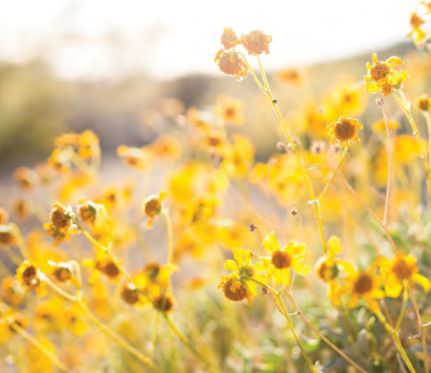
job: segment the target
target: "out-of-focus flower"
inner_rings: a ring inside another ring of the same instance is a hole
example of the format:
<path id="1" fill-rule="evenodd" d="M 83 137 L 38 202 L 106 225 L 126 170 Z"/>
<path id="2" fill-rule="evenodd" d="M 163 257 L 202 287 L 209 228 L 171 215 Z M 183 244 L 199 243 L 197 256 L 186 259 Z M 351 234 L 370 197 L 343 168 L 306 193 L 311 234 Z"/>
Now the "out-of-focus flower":
<path id="1" fill-rule="evenodd" d="M 401 293 L 403 289 L 403 283 L 406 282 L 406 285 L 411 285 L 415 283 L 419 284 L 427 293 L 431 287 L 431 282 L 425 277 L 419 274 L 419 270 L 416 263 L 416 259 L 412 256 L 399 253 L 391 260 L 385 257 L 381 257 L 376 260 L 376 264 L 380 267 L 381 274 L 384 279 L 385 292 L 387 296 L 397 298 Z"/>
<path id="2" fill-rule="evenodd" d="M 237 38 L 237 37 L 234 31 L 230 28 L 225 28 L 222 34 L 221 38 L 221 42 L 225 50 L 231 49 L 237 45 L 241 44 L 241 40 Z"/>
<path id="3" fill-rule="evenodd" d="M 226 124 L 236 125 L 239 126 L 244 124 L 243 110 L 244 104 L 242 100 L 237 100 L 230 98 L 226 96 L 219 96 L 218 101 L 217 114 L 221 117 Z"/>
<path id="4" fill-rule="evenodd" d="M 26 291 L 34 290 L 38 296 L 42 296 L 46 294 L 46 287 L 39 270 L 35 265 L 30 262 L 26 260 L 18 267 L 16 274 L 16 278 Z"/>
<path id="5" fill-rule="evenodd" d="M 424 111 L 426 112 L 431 110 L 431 100 L 428 95 L 422 95 L 416 99 L 415 104 L 416 108 L 422 111 Z"/>
<path id="6" fill-rule="evenodd" d="M 246 76 L 248 70 L 248 66 L 242 57 L 238 53 L 232 52 L 225 52 L 222 48 L 216 55 L 214 62 L 218 62 L 219 70 L 228 75 L 236 76 L 239 81 Z"/>
<path id="7" fill-rule="evenodd" d="M 0 226 L 0 246 L 3 245 L 8 246 L 17 245 L 19 241 L 15 231 L 14 230 L 11 224 L 3 224 L 1 225 Z"/>
<path id="8" fill-rule="evenodd" d="M 34 187 L 38 180 L 37 175 L 34 171 L 28 168 L 21 167 L 17 169 L 16 170 L 14 175 L 15 179 L 20 187 L 21 187 L 25 190 L 30 190 Z"/>
<path id="9" fill-rule="evenodd" d="M 167 196 L 166 192 L 162 191 L 157 195 L 152 195 L 150 196 L 143 202 L 142 209 L 143 214 L 149 219 L 147 223 L 148 226 L 151 227 L 154 220 L 156 216 L 158 216 L 162 211 L 162 203 L 163 199 Z"/>
<path id="10" fill-rule="evenodd" d="M 267 55 L 269 52 L 269 44 L 272 40 L 272 37 L 263 33 L 260 31 L 253 31 L 246 35 L 242 35 L 241 40 L 242 44 L 247 51 L 249 55 L 261 55 L 264 51 Z"/>
<path id="11" fill-rule="evenodd" d="M 150 158 L 149 153 L 145 150 L 140 148 L 123 146 L 119 146 L 117 149 L 117 153 L 119 157 L 123 159 L 125 163 L 140 170 L 147 169 L 150 163 Z"/>
<path id="12" fill-rule="evenodd" d="M 410 25 L 413 29 L 405 36 L 409 38 L 409 37 L 413 36 L 414 43 L 417 45 L 421 43 L 421 42 L 426 36 L 425 32 L 421 29 L 421 26 L 426 22 L 415 12 L 411 13 L 410 20 Z"/>
<path id="13" fill-rule="evenodd" d="M 305 73 L 303 70 L 296 68 L 286 68 L 288 69 L 283 69 L 276 72 L 276 76 L 281 82 L 286 83 L 291 83 L 300 86 L 304 83 L 305 77 Z"/>

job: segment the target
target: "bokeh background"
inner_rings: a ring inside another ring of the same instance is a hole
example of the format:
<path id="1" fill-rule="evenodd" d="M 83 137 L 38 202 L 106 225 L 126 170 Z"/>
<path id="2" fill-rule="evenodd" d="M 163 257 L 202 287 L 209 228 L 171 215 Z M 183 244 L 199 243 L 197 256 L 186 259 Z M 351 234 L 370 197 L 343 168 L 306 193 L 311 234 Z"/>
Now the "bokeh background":
<path id="1" fill-rule="evenodd" d="M 317 104 L 321 94 L 344 74 L 348 74 L 360 82 L 365 72 L 365 64 L 372 52 L 380 52 L 381 58 L 419 53 L 405 36 L 409 31 L 409 15 L 420 3 L 415 0 L 345 1 L 341 0 L 315 1 L 229 1 L 205 2 L 189 0 L 152 2 L 141 0 L 0 0 L 0 181 L 3 186 L 8 183 L 12 170 L 18 166 L 33 165 L 46 157 L 52 149 L 53 138 L 63 132 L 91 129 L 100 137 L 105 164 L 115 157 L 117 145 L 141 146 L 162 132 L 176 133 L 181 130 L 181 116 L 191 107 L 211 110 L 221 93 L 245 101 L 246 132 L 254 138 L 260 156 L 273 149 L 275 139 L 274 126 L 267 125 L 267 118 L 255 114 L 261 98 L 251 78 L 239 85 L 235 79 L 220 74 L 213 59 L 220 46 L 220 36 L 224 27 L 232 27 L 238 35 L 257 29 L 273 36 L 269 55 L 263 58 L 271 78 L 278 70 L 299 67 L 307 82 L 299 87 L 274 79 L 274 89 L 285 113 L 303 103 L 305 97 L 315 97 Z M 176 120 L 164 120 L 169 113 Z"/>

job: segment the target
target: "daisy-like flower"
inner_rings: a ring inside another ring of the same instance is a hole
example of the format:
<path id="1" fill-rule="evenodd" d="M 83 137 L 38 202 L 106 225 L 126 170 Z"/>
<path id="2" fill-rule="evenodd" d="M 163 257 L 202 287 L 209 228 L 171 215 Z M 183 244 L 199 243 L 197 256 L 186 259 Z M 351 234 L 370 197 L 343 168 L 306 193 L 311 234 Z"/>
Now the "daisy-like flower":
<path id="1" fill-rule="evenodd" d="M 411 14 L 410 21 L 410 25 L 413 29 L 405 36 L 409 38 L 413 35 L 414 44 L 419 45 L 426 36 L 425 32 L 421 29 L 421 26 L 426 22 L 415 12 Z"/>
<path id="2" fill-rule="evenodd" d="M 98 253 L 96 259 L 92 259 L 88 258 L 83 259 L 83 266 L 88 268 L 92 268 L 93 271 L 89 281 L 92 284 L 96 282 L 100 276 L 100 274 L 104 274 L 110 281 L 114 282 L 119 280 L 122 275 L 120 270 L 118 267 L 109 257 L 102 253 Z"/>
<path id="3" fill-rule="evenodd" d="M 269 44 L 272 40 L 272 37 L 263 33 L 260 31 L 253 31 L 248 34 L 241 37 L 242 44 L 247 51 L 249 55 L 261 55 L 264 51 L 267 55 L 269 52 Z"/>
<path id="4" fill-rule="evenodd" d="M 290 241 L 282 250 L 275 236 L 274 232 L 271 232 L 263 241 L 264 248 L 272 254 L 269 258 L 262 258 L 264 265 L 268 270 L 268 277 L 272 277 L 276 284 L 281 285 L 287 285 L 291 282 L 290 269 L 292 269 L 300 275 L 307 275 L 309 271 L 309 267 L 303 264 L 302 262 L 306 256 L 305 249 L 307 246 L 294 240 Z"/>
<path id="5" fill-rule="evenodd" d="M 422 111 L 430 111 L 431 109 L 431 99 L 426 95 L 422 95 L 416 99 L 415 104 L 416 108 Z"/>
<path id="6" fill-rule="evenodd" d="M 75 225 L 73 223 L 73 219 L 75 216 L 72 210 L 68 206 L 67 208 L 58 203 L 55 203 L 51 211 L 50 216 L 50 223 L 45 224 L 44 227 L 47 231 L 47 235 L 54 237 L 54 246 L 70 239 L 70 233 L 76 233 L 75 229 Z"/>
<path id="7" fill-rule="evenodd" d="M 397 298 L 401 293 L 403 289 L 403 284 L 405 281 L 409 285 L 415 283 L 419 285 L 427 292 L 431 289 L 431 282 L 426 278 L 418 273 L 419 271 L 416 264 L 416 260 L 413 256 L 399 253 L 391 260 L 385 257 L 378 258 L 376 262 L 380 268 L 381 274 L 385 280 L 384 282 L 386 295 L 393 298 Z"/>
<path id="8" fill-rule="evenodd" d="M 357 130 L 364 128 L 359 123 L 357 119 L 349 117 L 340 117 L 338 120 L 328 125 L 327 130 L 328 134 L 331 138 L 331 143 L 336 139 L 342 145 L 350 146 L 352 141 L 360 141 L 357 132 Z"/>
<path id="9" fill-rule="evenodd" d="M 77 283 L 77 280 L 73 273 L 73 267 L 71 263 L 65 262 L 61 262 L 57 263 L 52 261 L 48 261 L 48 263 L 52 268 L 51 274 L 55 279 L 57 282 L 71 284 L 69 285 L 73 285 Z"/>
<path id="10" fill-rule="evenodd" d="M 156 216 L 160 214 L 162 211 L 162 200 L 167 196 L 166 192 L 162 191 L 157 195 L 152 195 L 147 198 L 144 202 L 142 206 L 142 210 L 145 216 L 147 216 L 149 220 L 148 220 L 147 224 L 150 228 Z"/>
<path id="11" fill-rule="evenodd" d="M 375 93 L 381 91 L 384 96 L 389 96 L 392 92 L 393 88 L 397 89 L 401 87 L 402 82 L 409 77 L 408 73 L 402 70 L 397 70 L 392 67 L 405 63 L 398 57 L 391 57 L 384 62 L 377 60 L 377 55 L 375 52 L 372 56 L 373 66 L 368 62 L 366 66 L 369 73 L 365 77 L 366 90 L 371 93 Z"/>
<path id="12" fill-rule="evenodd" d="M 232 271 L 233 273 L 226 277 L 222 276 L 218 289 L 222 290 L 226 298 L 232 301 L 240 301 L 247 299 L 249 306 L 253 306 L 252 298 L 257 296 L 256 284 L 252 279 L 264 284 L 268 283 L 267 282 L 266 276 L 257 272 L 266 270 L 265 269 L 260 262 L 252 265 L 252 255 L 249 250 L 238 249 L 234 250 L 234 260 L 225 260 L 224 268 Z"/>
<path id="13" fill-rule="evenodd" d="M 227 52 L 222 49 L 217 53 L 214 62 L 218 62 L 219 70 L 228 75 L 235 76 L 240 80 L 246 76 L 248 70 L 248 66 L 242 57 L 238 54 L 234 52 Z"/>
<path id="14" fill-rule="evenodd" d="M 381 299 L 385 297 L 385 292 L 380 288 L 383 284 L 382 278 L 376 275 L 374 266 L 373 266 L 365 271 L 355 271 L 352 266 L 345 268 L 348 275 L 345 280 L 349 283 L 342 288 L 341 287 L 339 294 L 341 295 L 350 294 L 350 299 L 348 305 L 350 308 L 354 308 L 357 304 L 358 299 L 362 298 L 366 301 L 371 311 L 378 314 L 380 311 L 378 303 L 375 299 Z"/>
<path id="15" fill-rule="evenodd" d="M 352 269 L 351 264 L 335 257 L 341 250 L 341 246 L 340 239 L 335 236 L 331 236 L 328 242 L 328 254 L 320 259 L 317 264 L 316 268 L 316 272 L 318 276 L 323 282 L 327 283 L 329 287 L 329 291 L 328 298 L 332 301 L 334 305 L 339 305 L 339 290 L 340 288 L 338 283 L 336 280 L 340 275 L 341 270 L 345 270 L 345 268 Z"/>
<path id="16" fill-rule="evenodd" d="M 232 48 L 239 44 L 241 44 L 241 40 L 237 38 L 237 37 L 234 31 L 230 28 L 225 28 L 221 37 L 221 42 L 224 48 L 227 50 Z"/>
<path id="17" fill-rule="evenodd" d="M 45 284 L 42 280 L 42 276 L 40 271 L 35 265 L 30 262 L 26 260 L 18 267 L 16 274 L 16 278 L 23 288 L 27 291 L 34 290 L 38 296 L 42 296 L 46 294 L 46 289 Z"/>
<path id="18" fill-rule="evenodd" d="M 135 285 L 131 283 L 127 283 L 122 287 L 121 294 L 122 299 L 128 304 L 130 305 L 134 305 L 139 304 L 143 302 L 143 299 L 141 295 Z"/>

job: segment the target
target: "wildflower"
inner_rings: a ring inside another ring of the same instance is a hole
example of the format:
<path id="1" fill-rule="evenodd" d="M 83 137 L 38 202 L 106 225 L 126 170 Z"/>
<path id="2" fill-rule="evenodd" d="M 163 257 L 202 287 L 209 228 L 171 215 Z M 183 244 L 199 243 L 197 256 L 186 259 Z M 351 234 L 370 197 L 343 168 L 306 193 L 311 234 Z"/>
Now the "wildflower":
<path id="1" fill-rule="evenodd" d="M 382 278 L 374 274 L 374 266 L 365 271 L 356 271 L 351 267 L 346 267 L 346 271 L 348 275 L 345 280 L 349 283 L 342 288 L 341 287 L 339 295 L 350 294 L 350 299 L 348 305 L 351 309 L 356 306 L 358 299 L 363 298 L 367 303 L 371 311 L 375 313 L 379 313 L 379 306 L 376 300 L 384 298 L 385 294 L 380 288 L 383 284 Z"/>
<path id="2" fill-rule="evenodd" d="M 121 291 L 121 296 L 124 301 L 128 304 L 133 305 L 135 305 L 141 301 L 141 297 L 138 291 L 135 286 L 131 283 L 126 283 L 123 287 Z"/>
<path id="3" fill-rule="evenodd" d="M 431 109 L 431 100 L 427 95 L 423 95 L 419 97 L 418 97 L 415 103 L 416 108 L 422 111 L 430 111 Z"/>
<path id="4" fill-rule="evenodd" d="M 24 220 L 28 219 L 31 213 L 31 210 L 29 202 L 22 199 L 17 199 L 19 200 L 14 201 L 12 208 L 12 209 L 14 213 L 20 220 Z"/>
<path id="5" fill-rule="evenodd" d="M 148 168 L 149 162 L 149 156 L 148 152 L 140 148 L 123 146 L 119 146 L 117 149 L 117 153 L 119 157 L 124 159 L 125 163 L 140 170 Z"/>
<path id="6" fill-rule="evenodd" d="M 86 160 L 99 157 L 100 155 L 99 139 L 95 133 L 89 130 L 87 130 L 79 135 L 77 143 L 77 151 L 79 155 L 82 159 Z"/>
<path id="7" fill-rule="evenodd" d="M 237 38 L 237 37 L 234 31 L 230 28 L 225 28 L 221 37 L 221 42 L 225 50 L 231 49 L 232 48 L 239 44 L 241 44 L 241 40 Z"/>
<path id="8" fill-rule="evenodd" d="M 0 208 L 0 225 L 2 225 L 6 224 L 9 219 L 9 215 L 6 209 L 2 208 Z"/>
<path id="9" fill-rule="evenodd" d="M 419 284 L 427 293 L 431 287 L 431 282 L 426 278 L 418 273 L 419 271 L 416 263 L 416 259 L 412 256 L 399 253 L 391 260 L 385 257 L 378 258 L 376 262 L 379 267 L 380 267 L 381 273 L 385 280 L 384 282 L 386 295 L 390 297 L 397 298 L 402 291 L 404 281 L 409 285 L 415 283 Z"/>
<path id="10" fill-rule="evenodd" d="M 291 281 L 290 274 L 290 269 L 292 269 L 299 274 L 306 275 L 310 268 L 302 263 L 306 255 L 305 251 L 306 245 L 293 240 L 291 241 L 282 249 L 279 245 L 274 233 L 272 231 L 263 241 L 264 248 L 272 254 L 269 258 L 263 258 L 268 271 L 269 276 L 273 277 L 276 284 L 288 285 Z"/>
<path id="11" fill-rule="evenodd" d="M 144 202 L 142 208 L 143 214 L 149 218 L 147 224 L 151 228 L 154 218 L 161 213 L 162 209 L 162 201 L 167 195 L 167 193 L 162 191 L 159 195 L 152 195 L 147 198 Z"/>
<path id="12" fill-rule="evenodd" d="M 157 295 L 152 298 L 154 308 L 164 313 L 169 313 L 173 312 L 174 308 L 174 303 L 175 305 L 174 299 L 170 294 L 162 293 L 161 293 Z"/>
<path id="13" fill-rule="evenodd" d="M 402 82 L 409 77 L 407 72 L 393 69 L 393 67 L 405 63 L 398 57 L 391 57 L 383 62 L 379 61 L 377 58 L 377 53 L 372 55 L 373 66 L 368 62 L 366 66 L 369 73 L 365 77 L 366 90 L 371 93 L 375 93 L 381 91 L 384 96 L 389 96 L 392 92 L 392 88 L 399 89 L 401 86 Z"/>
<path id="14" fill-rule="evenodd" d="M 290 69 L 285 69 L 277 71 L 276 74 L 279 80 L 285 83 L 291 83 L 300 86 L 303 82 L 305 78 L 304 75 L 306 74 L 300 70 L 296 68 L 288 68 Z"/>
<path id="15" fill-rule="evenodd" d="M 236 100 L 225 96 L 218 97 L 219 110 L 218 114 L 227 124 L 231 124 L 239 126 L 244 123 L 244 118 L 242 114 L 243 108 L 243 104 L 242 100 Z"/>
<path id="16" fill-rule="evenodd" d="M 228 147 L 225 158 L 222 164 L 222 168 L 226 171 L 227 175 L 241 179 L 248 175 L 249 171 L 253 165 L 254 157 L 254 148 L 252 143 L 247 137 L 239 135 L 232 135 L 232 144 Z"/>
<path id="17" fill-rule="evenodd" d="M 115 262 L 104 254 L 98 254 L 96 259 L 91 259 L 87 258 L 83 260 L 83 266 L 88 268 L 92 268 L 93 272 L 89 280 L 90 283 L 95 283 L 98 279 L 101 273 L 107 276 L 110 281 L 114 282 L 120 279 L 122 275 L 120 269 Z"/>
<path id="18" fill-rule="evenodd" d="M 49 166 L 56 171 L 63 174 L 68 172 L 69 170 L 70 172 L 71 165 L 69 157 L 66 152 L 61 149 L 55 149 L 51 154 L 47 162 Z"/>
<path id="19" fill-rule="evenodd" d="M 60 204 L 59 203 L 55 203 L 51 211 L 50 216 L 50 222 L 52 226 L 60 230 L 66 230 L 71 226 L 71 222 L 74 215 L 72 211 L 68 208 L 66 208 Z"/>
<path id="20" fill-rule="evenodd" d="M 264 51 L 267 55 L 269 52 L 269 44 L 272 40 L 271 36 L 266 35 L 260 31 L 253 31 L 246 35 L 242 35 L 241 40 L 242 44 L 247 51 L 249 55 L 261 55 Z"/>
<path id="21" fill-rule="evenodd" d="M 166 135 L 161 135 L 149 146 L 145 148 L 160 159 L 168 161 L 173 161 L 177 160 L 180 156 L 182 151 L 180 143 L 173 137 Z"/>
<path id="22" fill-rule="evenodd" d="M 94 203 L 95 202 L 85 200 L 84 198 L 81 198 L 78 203 L 77 209 L 79 218 L 84 222 L 92 224 L 95 224 L 96 222 L 100 223 L 107 218 L 107 214 L 106 210 L 103 205 Z"/>
<path id="23" fill-rule="evenodd" d="M 0 294 L 0 298 L 12 306 L 18 306 L 23 302 L 23 297 L 22 290 L 18 287 L 18 283 L 15 278 L 11 277 L 6 277 L 1 281 Z"/>
<path id="24" fill-rule="evenodd" d="M 356 130 L 364 128 L 359 123 L 357 119 L 349 117 L 340 117 L 338 120 L 328 125 L 328 134 L 331 138 L 331 143 L 336 139 L 339 141 L 340 145 L 350 146 L 351 141 L 360 141 Z"/>
<path id="25" fill-rule="evenodd" d="M 403 134 L 393 138 L 392 144 L 393 148 L 393 156 L 396 163 L 403 165 L 407 165 L 409 164 L 420 156 L 420 150 L 417 144 L 417 139 L 412 135 Z M 427 145 L 427 140 L 421 140 L 425 148 Z"/>
<path id="26" fill-rule="evenodd" d="M 166 288 L 168 284 L 173 272 L 177 270 L 177 266 L 170 264 L 163 265 L 163 266 L 156 262 L 152 262 L 145 265 L 141 272 L 137 274 L 134 278 L 134 282 L 136 286 L 140 289 L 146 288 L 150 288 L 155 286 L 159 287 Z"/>
<path id="27" fill-rule="evenodd" d="M 265 270 L 261 263 L 251 264 L 252 256 L 249 250 L 238 249 L 234 250 L 234 260 L 225 260 L 224 268 L 232 271 L 233 273 L 226 277 L 222 276 L 221 281 L 217 288 L 222 290 L 226 298 L 233 301 L 240 301 L 247 299 L 249 305 L 252 306 L 252 298 L 257 296 L 256 284 L 253 279 L 261 283 L 266 284 L 267 282 L 266 276 L 265 276 L 257 272 Z"/>
<path id="28" fill-rule="evenodd" d="M 34 290 L 38 296 L 43 296 L 46 292 L 44 284 L 42 280 L 41 274 L 39 270 L 35 265 L 30 262 L 26 260 L 18 267 L 16 274 L 16 278 L 26 291 Z"/>
<path id="29" fill-rule="evenodd" d="M 386 124 L 385 120 L 377 120 L 379 121 L 374 122 L 372 126 L 373 131 L 380 131 L 382 132 L 386 131 Z M 388 119 L 387 121 L 387 125 L 389 130 L 394 130 L 398 129 L 401 125 L 399 121 Z"/>
<path id="30" fill-rule="evenodd" d="M 405 36 L 409 38 L 409 37 L 414 36 L 414 44 L 418 45 L 426 36 L 425 32 L 421 29 L 421 27 L 425 22 L 422 18 L 418 16 L 418 14 L 414 12 L 415 13 L 411 13 L 410 20 L 410 25 L 413 29 Z"/>
<path id="31" fill-rule="evenodd" d="M 11 225 L 7 224 L 4 224 L 0 225 L 0 245 L 4 245 L 9 246 L 18 244 L 18 238 L 14 230 Z"/>
<path id="32" fill-rule="evenodd" d="M 37 181 L 37 174 L 32 170 L 28 168 L 20 167 L 15 172 L 14 176 L 20 187 L 21 187 L 25 190 L 29 190 L 33 188 Z"/>
<path id="33" fill-rule="evenodd" d="M 53 276 L 58 282 L 71 284 L 75 283 L 76 279 L 73 274 L 73 268 L 71 264 L 66 262 L 61 262 L 57 263 L 52 261 L 48 261 L 48 263 L 52 268 L 51 272 Z"/>
<path id="34" fill-rule="evenodd" d="M 225 52 L 222 48 L 217 54 L 215 58 L 214 62 L 218 62 L 219 69 L 224 73 L 228 75 L 235 76 L 240 80 L 246 76 L 248 69 L 247 64 L 241 56 L 234 52 Z"/>
<path id="35" fill-rule="evenodd" d="M 219 225 L 217 231 L 218 238 L 220 242 L 223 246 L 232 250 L 249 243 L 252 244 L 252 239 L 249 233 L 249 231 L 246 225 L 233 221 L 226 221 Z"/>
<path id="36" fill-rule="evenodd" d="M 346 267 L 350 269 L 352 265 L 342 260 L 334 258 L 341 250 L 341 246 L 340 239 L 335 236 L 331 236 L 328 241 L 328 251 L 327 255 L 319 260 L 316 266 L 316 272 L 319 278 L 324 282 L 328 284 L 329 288 L 329 292 L 328 297 L 335 305 L 339 305 L 339 298 L 338 293 L 340 288 L 337 281 L 336 281 L 340 274 L 340 271 Z"/>

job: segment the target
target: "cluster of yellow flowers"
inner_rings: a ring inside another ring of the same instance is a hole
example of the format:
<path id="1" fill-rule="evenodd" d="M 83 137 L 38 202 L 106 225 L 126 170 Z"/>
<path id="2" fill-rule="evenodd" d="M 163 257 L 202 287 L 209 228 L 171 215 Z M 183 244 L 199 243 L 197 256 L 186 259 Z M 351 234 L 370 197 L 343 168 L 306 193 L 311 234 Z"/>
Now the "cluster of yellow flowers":
<path id="1" fill-rule="evenodd" d="M 239 37 L 228 27 L 221 36 L 222 48 L 214 58 L 221 72 L 239 79 L 252 78 L 268 100 L 255 99 L 253 106 L 240 99 L 221 95 L 208 111 L 170 101 L 160 116 L 177 128 L 140 147 L 117 146 L 117 160 L 106 160 L 116 177 L 121 172 L 121 182 L 109 183 L 103 170 L 99 138 L 91 131 L 59 135 L 46 162 L 33 168 L 17 168 L 14 177 L 24 196 L 10 202 L 10 208 L 0 208 L 0 349 L 20 372 L 86 372 L 95 370 L 171 372 L 195 371 L 226 372 L 253 371 L 320 371 L 318 360 L 329 371 L 349 372 L 385 371 L 429 372 L 426 320 L 430 313 L 426 298 L 430 288 L 431 262 L 429 236 L 429 204 L 431 193 L 430 143 L 421 136 L 425 124 L 431 130 L 431 100 L 423 91 L 411 93 L 409 74 L 399 68 L 405 62 L 397 56 L 380 61 L 374 53 L 362 82 L 353 77 L 341 77 L 318 98 L 304 88 L 309 82 L 307 69 L 287 68 L 267 76 L 260 57 L 268 52 L 273 38 L 257 30 Z M 301 102 L 284 107 L 290 114 L 282 115 L 277 98 L 294 89 Z M 296 351 L 277 334 L 286 325 L 301 353 L 279 354 L 280 347 Z M 415 12 L 411 21 L 417 44 L 428 40 L 421 18 Z M 366 111 L 368 93 L 382 94 L 373 110 Z M 272 155 L 258 143 L 267 139 L 278 144 Z M 270 130 L 272 120 L 279 122 L 285 139 Z M 256 58 L 261 76 L 253 70 L 248 58 Z M 268 353 L 249 353 L 271 343 Z M 247 302 L 251 309 L 224 300 Z M 412 109 L 421 114 L 421 123 L 413 118 Z M 413 106 L 406 97 L 417 97 Z M 249 123 L 258 122 L 258 133 Z"/>

